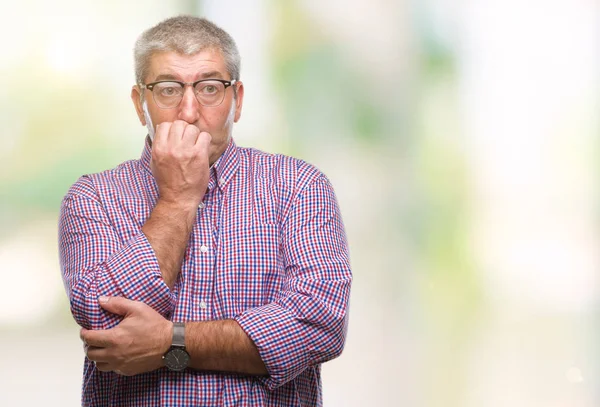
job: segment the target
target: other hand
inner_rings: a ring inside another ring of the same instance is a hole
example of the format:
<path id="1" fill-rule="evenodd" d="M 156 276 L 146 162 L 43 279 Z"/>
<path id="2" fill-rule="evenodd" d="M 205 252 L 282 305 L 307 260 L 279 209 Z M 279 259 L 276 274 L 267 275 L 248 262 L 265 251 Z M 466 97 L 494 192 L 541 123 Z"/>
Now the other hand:
<path id="1" fill-rule="evenodd" d="M 97 368 L 102 371 L 114 371 L 120 374 L 130 376 L 155 370 L 163 366 L 163 356 L 169 348 L 172 340 L 172 323 L 164 318 L 152 308 L 143 303 L 119 297 L 101 297 L 99 301 L 102 308 L 110 312 L 124 317 L 122 321 L 114 328 L 106 330 L 93 330 L 81 329 L 80 336 L 85 345 L 86 355 L 89 359 L 95 362 Z"/>

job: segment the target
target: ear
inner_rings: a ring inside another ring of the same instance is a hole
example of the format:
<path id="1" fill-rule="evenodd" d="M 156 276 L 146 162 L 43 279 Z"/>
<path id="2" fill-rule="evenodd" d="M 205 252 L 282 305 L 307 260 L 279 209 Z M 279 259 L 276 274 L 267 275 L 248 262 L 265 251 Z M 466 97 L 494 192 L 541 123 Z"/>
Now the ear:
<path id="1" fill-rule="evenodd" d="M 138 85 L 134 85 L 132 88 L 131 93 L 131 98 L 137 113 L 139 119 L 141 124 L 144 126 L 146 125 L 146 122 L 142 106 L 140 90 Z"/>
<path id="2" fill-rule="evenodd" d="M 233 85 L 237 87 L 237 97 L 235 100 L 236 106 L 236 110 L 234 120 L 235 123 L 237 123 L 241 116 L 241 114 L 243 103 L 244 90 L 244 86 L 242 82 L 235 82 L 237 83 Z"/>

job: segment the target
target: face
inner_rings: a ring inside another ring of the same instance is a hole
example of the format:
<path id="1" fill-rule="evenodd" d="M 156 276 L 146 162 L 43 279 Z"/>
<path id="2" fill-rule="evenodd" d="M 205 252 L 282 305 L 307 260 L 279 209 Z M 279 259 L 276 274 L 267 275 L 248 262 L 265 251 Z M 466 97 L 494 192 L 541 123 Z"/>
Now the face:
<path id="1" fill-rule="evenodd" d="M 205 131 L 211 134 L 212 139 L 209 152 L 211 166 L 225 150 L 230 140 L 233 124 L 239 120 L 241 113 L 243 98 L 243 85 L 240 81 L 226 89 L 224 101 L 218 106 L 206 107 L 201 105 L 196 98 L 192 86 L 186 86 L 183 98 L 179 106 L 175 108 L 165 109 L 159 108 L 155 102 L 151 91 L 134 86 L 131 95 L 134 104 L 141 124 L 146 125 L 140 92 L 144 92 L 144 99 L 147 104 L 149 115 L 154 127 L 163 122 L 172 122 L 176 120 L 182 120 L 197 126 L 201 131 Z M 179 54 L 175 52 L 162 52 L 156 53 L 151 57 L 149 71 L 144 83 L 173 79 L 179 81 L 191 83 L 201 79 L 218 79 L 231 80 L 226 68 L 225 62 L 220 52 L 215 50 L 206 50 L 190 56 Z M 233 87 L 237 87 L 237 98 L 234 98 Z"/>

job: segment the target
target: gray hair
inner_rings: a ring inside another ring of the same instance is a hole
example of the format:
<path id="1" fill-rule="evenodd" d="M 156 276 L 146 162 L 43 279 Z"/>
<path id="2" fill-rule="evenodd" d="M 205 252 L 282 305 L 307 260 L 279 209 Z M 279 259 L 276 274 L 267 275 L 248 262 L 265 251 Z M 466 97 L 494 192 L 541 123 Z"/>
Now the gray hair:
<path id="1" fill-rule="evenodd" d="M 186 55 L 193 55 L 199 52 L 209 49 L 219 50 L 224 58 L 227 70 L 232 79 L 239 80 L 240 72 L 240 55 L 234 40 L 229 34 L 219 27 L 206 19 L 192 16 L 177 16 L 165 20 L 142 33 L 135 43 L 134 53 L 136 84 L 142 84 L 148 73 L 151 58 L 153 53 L 162 51 L 175 52 Z"/>

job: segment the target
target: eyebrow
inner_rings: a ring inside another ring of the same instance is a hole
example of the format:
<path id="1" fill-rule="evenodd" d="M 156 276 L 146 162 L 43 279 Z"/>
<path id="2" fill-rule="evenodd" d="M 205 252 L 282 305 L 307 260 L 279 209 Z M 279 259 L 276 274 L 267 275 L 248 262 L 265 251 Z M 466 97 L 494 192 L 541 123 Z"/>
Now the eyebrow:
<path id="1" fill-rule="evenodd" d="M 212 71 L 204 73 L 203 73 L 200 75 L 203 79 L 208 78 L 214 78 L 223 79 L 223 77 L 221 73 L 217 71 Z"/>
<path id="2" fill-rule="evenodd" d="M 223 76 L 220 72 L 216 71 L 208 71 L 210 72 L 205 72 L 199 75 L 201 79 L 214 78 L 221 79 L 224 77 Z M 159 74 L 154 81 L 171 80 L 175 81 L 179 81 L 181 80 L 172 74 Z"/>

